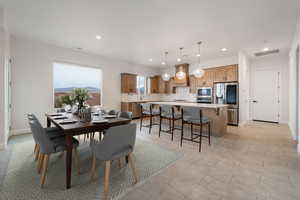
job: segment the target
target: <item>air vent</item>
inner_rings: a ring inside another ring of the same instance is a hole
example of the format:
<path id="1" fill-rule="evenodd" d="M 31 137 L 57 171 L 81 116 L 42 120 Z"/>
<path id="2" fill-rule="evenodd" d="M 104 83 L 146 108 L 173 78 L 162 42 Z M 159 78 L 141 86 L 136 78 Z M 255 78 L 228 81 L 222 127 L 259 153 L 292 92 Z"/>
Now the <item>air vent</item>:
<path id="1" fill-rule="evenodd" d="M 279 53 L 281 51 L 279 49 L 276 49 L 272 50 L 266 51 L 254 53 L 254 55 L 258 57 L 261 56 L 266 56 L 267 55 Z"/>

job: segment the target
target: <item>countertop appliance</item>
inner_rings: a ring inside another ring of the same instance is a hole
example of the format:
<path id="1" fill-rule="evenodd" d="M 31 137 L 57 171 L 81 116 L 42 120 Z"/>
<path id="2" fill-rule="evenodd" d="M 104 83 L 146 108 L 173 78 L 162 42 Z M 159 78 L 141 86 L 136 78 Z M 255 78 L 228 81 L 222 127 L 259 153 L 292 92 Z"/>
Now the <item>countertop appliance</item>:
<path id="1" fill-rule="evenodd" d="M 212 87 L 202 87 L 197 89 L 197 102 L 200 103 L 212 103 L 213 101 L 213 91 Z"/>
<path id="2" fill-rule="evenodd" d="M 230 83 L 215 83 L 214 86 L 214 103 L 217 104 L 227 104 L 228 106 L 228 124 L 231 125 L 238 125 L 239 108 L 239 104 L 238 99 L 239 99 L 238 92 L 238 82 L 234 82 Z"/>

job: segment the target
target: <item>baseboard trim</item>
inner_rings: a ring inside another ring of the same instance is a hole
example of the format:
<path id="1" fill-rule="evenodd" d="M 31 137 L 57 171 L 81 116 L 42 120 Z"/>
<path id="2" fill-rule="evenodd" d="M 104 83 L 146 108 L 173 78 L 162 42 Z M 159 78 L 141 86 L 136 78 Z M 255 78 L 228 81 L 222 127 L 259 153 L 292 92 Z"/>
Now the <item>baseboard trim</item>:
<path id="1" fill-rule="evenodd" d="M 29 130 L 31 129 L 15 129 L 17 130 L 13 130 L 10 132 L 10 136 L 20 135 L 32 132 Z"/>

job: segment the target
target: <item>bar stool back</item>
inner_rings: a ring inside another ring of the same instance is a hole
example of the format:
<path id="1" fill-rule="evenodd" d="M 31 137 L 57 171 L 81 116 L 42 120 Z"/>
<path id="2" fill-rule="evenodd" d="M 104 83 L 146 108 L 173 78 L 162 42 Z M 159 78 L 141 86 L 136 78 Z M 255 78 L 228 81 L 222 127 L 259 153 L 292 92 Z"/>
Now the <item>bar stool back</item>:
<path id="1" fill-rule="evenodd" d="M 168 133 L 172 135 L 171 139 L 173 142 L 174 134 L 174 130 L 179 128 L 175 128 L 174 123 L 176 120 L 180 120 L 181 118 L 181 116 L 175 113 L 174 107 L 170 105 L 160 105 L 160 115 L 159 132 L 159 136 L 160 138 L 160 133 L 163 132 Z M 162 120 L 164 119 L 169 121 L 169 129 L 167 130 L 163 130 L 162 127 Z"/>
<path id="2" fill-rule="evenodd" d="M 209 145 L 211 144 L 210 140 L 211 132 L 211 123 L 209 119 L 202 114 L 202 110 L 201 108 L 189 107 L 182 107 L 181 113 L 182 120 L 181 139 L 180 145 L 182 148 L 182 144 L 183 140 L 185 140 L 194 142 L 199 143 L 199 152 L 201 152 L 202 138 L 203 137 L 207 137 L 209 141 Z M 191 137 L 189 138 L 184 137 L 183 130 L 184 132 L 184 126 L 185 124 L 189 124 L 190 125 L 191 133 Z M 193 130 L 193 126 L 199 126 L 200 128 L 200 133 L 194 133 Z M 207 135 L 203 135 L 203 126 L 207 126 L 208 132 L 208 134 Z M 196 141 L 194 140 L 198 138 L 199 136 L 199 141 Z"/>
<path id="3" fill-rule="evenodd" d="M 141 132 L 142 127 L 148 127 L 149 129 L 149 135 L 151 132 L 152 126 L 155 125 L 160 125 L 156 123 L 153 123 L 153 117 L 156 117 L 160 115 L 160 114 L 159 110 L 157 110 L 153 109 L 153 108 L 152 104 L 147 103 L 143 103 L 139 105 L 141 105 L 141 114 L 140 129 Z M 150 119 L 150 124 L 148 125 L 143 125 L 143 121 L 144 117 L 149 117 Z"/>

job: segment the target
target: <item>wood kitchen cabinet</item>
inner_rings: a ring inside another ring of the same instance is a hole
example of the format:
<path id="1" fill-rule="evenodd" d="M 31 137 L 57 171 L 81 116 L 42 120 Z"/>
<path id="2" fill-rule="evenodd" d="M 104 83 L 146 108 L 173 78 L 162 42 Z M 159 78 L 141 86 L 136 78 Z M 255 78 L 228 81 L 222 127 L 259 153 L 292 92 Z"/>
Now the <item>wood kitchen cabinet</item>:
<path id="1" fill-rule="evenodd" d="M 136 93 L 137 91 L 137 76 L 136 74 L 122 73 L 121 76 L 121 93 Z"/>
<path id="2" fill-rule="evenodd" d="M 232 66 L 227 66 L 226 69 L 226 81 L 230 82 L 237 81 L 238 81 L 238 65 L 230 65 Z"/>
<path id="3" fill-rule="evenodd" d="M 229 65 L 227 66 L 214 68 L 214 82 L 229 82 L 238 81 L 238 65 Z"/>
<path id="4" fill-rule="evenodd" d="M 155 93 L 156 94 L 160 92 L 159 89 L 159 78 L 158 80 L 157 76 L 152 77 L 150 78 L 151 82 L 151 91 L 150 89 L 151 93 Z"/>
<path id="5" fill-rule="evenodd" d="M 157 76 L 151 77 L 151 93 L 159 93 L 161 94 L 166 93 L 166 85 L 167 85 L 166 81 L 163 80 L 160 75 L 155 75 Z"/>
<path id="6" fill-rule="evenodd" d="M 212 69 L 207 69 L 203 70 L 206 72 L 204 73 L 203 77 L 199 78 L 197 78 L 197 87 L 213 87 L 214 77 L 214 73 L 216 72 Z"/>
<path id="7" fill-rule="evenodd" d="M 198 87 L 197 83 L 197 79 L 194 75 L 190 75 L 189 79 L 190 81 L 190 93 L 196 93 Z"/>
<path id="8" fill-rule="evenodd" d="M 138 102 L 121 102 L 121 111 L 124 112 L 132 112 L 132 117 L 135 118 L 139 118 L 141 113 L 140 103 Z"/>
<path id="9" fill-rule="evenodd" d="M 165 93 L 168 94 L 176 93 L 176 88 L 173 86 L 175 86 L 174 81 L 174 77 L 173 77 L 168 81 L 166 81 L 165 85 L 166 89 L 165 87 Z"/>

